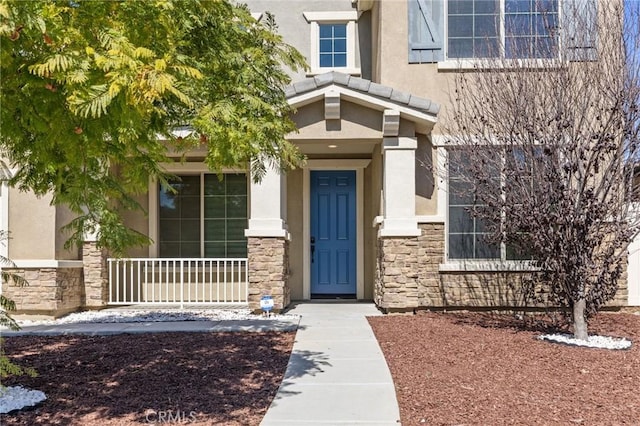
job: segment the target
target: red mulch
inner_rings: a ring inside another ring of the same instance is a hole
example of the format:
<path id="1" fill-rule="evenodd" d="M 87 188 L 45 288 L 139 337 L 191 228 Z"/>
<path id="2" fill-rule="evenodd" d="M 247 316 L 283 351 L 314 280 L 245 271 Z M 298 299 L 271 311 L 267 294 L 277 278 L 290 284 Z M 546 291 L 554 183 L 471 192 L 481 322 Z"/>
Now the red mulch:
<path id="1" fill-rule="evenodd" d="M 631 349 L 617 351 L 571 347 L 537 340 L 535 336 L 549 331 L 552 323 L 539 319 L 526 325 L 512 316 L 481 313 L 425 313 L 414 316 L 388 316 L 369 319 L 389 365 L 395 384 L 403 425 L 562 425 L 573 424 L 596 425 L 640 425 L 640 315 L 601 313 L 590 322 L 590 333 L 630 338 L 634 343 Z"/>
<path id="2" fill-rule="evenodd" d="M 8 379 L 3 385 L 18 385 L 45 392 L 48 399 L 38 408 L 0 417 L 0 425 L 121 425 L 163 423 L 210 425 L 258 425 L 275 395 L 286 369 L 295 333 L 267 332 L 263 333 L 172 333 L 121 335 L 97 337 L 76 336 L 48 337 L 10 337 L 5 339 L 4 348 L 11 359 L 21 365 L 34 367 L 40 374 L 35 378 L 21 377 Z"/>

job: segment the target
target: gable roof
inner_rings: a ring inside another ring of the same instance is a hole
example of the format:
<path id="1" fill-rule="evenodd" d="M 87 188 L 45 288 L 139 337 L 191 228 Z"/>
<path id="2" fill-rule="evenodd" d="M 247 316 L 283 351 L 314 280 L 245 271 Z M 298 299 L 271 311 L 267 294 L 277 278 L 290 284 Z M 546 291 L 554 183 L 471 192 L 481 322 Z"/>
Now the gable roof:
<path id="1" fill-rule="evenodd" d="M 333 71 L 304 79 L 286 87 L 285 94 L 291 105 L 296 106 L 301 106 L 319 99 L 330 91 L 336 91 L 350 100 L 381 110 L 391 108 L 399 110 L 406 118 L 420 121 L 424 120 L 435 123 L 440 105 L 428 99 L 420 97 L 358 77 L 354 77 L 343 73 Z"/>

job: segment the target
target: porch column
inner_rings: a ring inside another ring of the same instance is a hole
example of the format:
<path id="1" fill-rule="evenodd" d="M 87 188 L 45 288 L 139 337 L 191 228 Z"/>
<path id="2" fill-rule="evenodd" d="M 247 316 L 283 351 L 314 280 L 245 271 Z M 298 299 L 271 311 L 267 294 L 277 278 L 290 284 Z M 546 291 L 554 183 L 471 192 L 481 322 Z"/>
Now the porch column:
<path id="1" fill-rule="evenodd" d="M 263 295 L 271 295 L 274 300 L 274 310 L 279 311 L 286 307 L 290 302 L 290 292 L 288 284 L 288 261 L 289 235 L 286 224 L 286 175 L 282 174 L 277 170 L 268 169 L 266 174 L 258 184 L 251 180 L 249 197 L 250 203 L 250 217 L 245 235 L 248 239 L 248 255 L 249 289 L 248 300 L 250 309 L 254 311 L 260 310 L 260 300 Z"/>
<path id="2" fill-rule="evenodd" d="M 382 309 L 387 311 L 396 310 L 404 311 L 413 309 L 418 306 L 419 246 L 418 238 L 421 234 L 415 212 L 415 151 L 417 147 L 417 139 L 412 137 L 389 137 L 383 139 L 382 151 L 384 156 L 383 175 L 383 217 L 378 233 L 378 243 L 376 247 L 377 264 L 374 291 L 374 301 Z"/>
<path id="3" fill-rule="evenodd" d="M 414 237 L 420 235 L 415 212 L 415 151 L 417 147 L 417 139 L 413 137 L 384 137 L 382 147 L 382 152 L 384 157 L 383 182 L 384 211 L 382 224 L 379 233 L 379 237 Z"/>
<path id="4" fill-rule="evenodd" d="M 84 305 L 85 308 L 95 309 L 105 307 L 108 303 L 108 283 L 107 260 L 107 251 L 97 247 L 97 238 L 95 234 L 86 234 L 84 238 L 82 249 L 83 275 L 84 289 L 85 296 Z"/>

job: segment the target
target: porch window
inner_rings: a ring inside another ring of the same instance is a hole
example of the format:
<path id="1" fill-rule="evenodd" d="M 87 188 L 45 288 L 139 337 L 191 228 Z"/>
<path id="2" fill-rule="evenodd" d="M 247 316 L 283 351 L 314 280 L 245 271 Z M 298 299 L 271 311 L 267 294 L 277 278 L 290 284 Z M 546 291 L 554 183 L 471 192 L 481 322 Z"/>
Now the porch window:
<path id="1" fill-rule="evenodd" d="M 247 227 L 247 179 L 245 174 L 224 174 L 221 180 L 217 175 L 201 173 L 197 175 L 180 175 L 177 180 L 171 181 L 167 188 L 159 184 L 159 210 L 159 256 L 165 258 L 241 258 L 247 256 L 247 245 L 244 231 Z"/>

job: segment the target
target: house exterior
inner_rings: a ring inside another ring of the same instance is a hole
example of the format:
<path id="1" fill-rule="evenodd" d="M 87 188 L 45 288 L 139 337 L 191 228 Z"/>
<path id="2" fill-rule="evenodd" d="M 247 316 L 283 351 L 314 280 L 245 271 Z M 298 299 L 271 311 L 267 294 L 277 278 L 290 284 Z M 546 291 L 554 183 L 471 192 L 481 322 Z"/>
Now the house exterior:
<path id="1" fill-rule="evenodd" d="M 113 304 L 157 304 L 246 303 L 257 311 L 263 296 L 272 296 L 277 310 L 286 307 L 292 300 L 339 299 L 373 300 L 384 311 L 402 311 L 434 307 L 515 307 L 529 303 L 518 285 L 529 266 L 524 262 L 510 259 L 504 248 L 489 255 L 482 251 L 481 230 L 460 215 L 466 206 L 449 196 L 442 120 L 450 101 L 450 87 L 456 71 L 482 53 L 483 43 L 497 43 L 505 28 L 490 36 L 477 30 L 485 18 L 506 17 L 514 0 L 488 1 L 426 0 L 252 0 L 247 3 L 257 20 L 266 12 L 273 13 L 284 38 L 306 56 L 311 70 L 291 75 L 293 82 L 285 94 L 297 111 L 293 118 L 300 130 L 288 137 L 308 158 L 305 167 L 283 174 L 270 169 L 260 183 L 254 183 L 245 170 L 226 170 L 223 179 L 209 173 L 203 162 L 204 152 L 190 151 L 186 161 L 166 165 L 167 170 L 181 177 L 173 194 L 153 181 L 140 201 L 149 215 L 131 214 L 126 222 L 153 239 L 151 246 L 130 251 L 128 259 L 112 259 L 88 236 L 81 252 L 63 250 L 64 236 L 57 230 L 72 218 L 63 208 L 50 206 L 49 201 L 3 186 L 0 198 L 0 227 L 10 230 L 12 238 L 3 249 L 32 285 L 24 289 L 2 287 L 22 311 L 58 314 L 82 308 L 98 308 Z M 535 20 L 542 2 L 560 23 L 563 17 L 557 0 L 518 2 L 518 16 Z M 623 283 L 612 305 L 640 304 L 640 285 L 635 277 Z M 519 34 L 525 41 L 545 34 Z"/>

